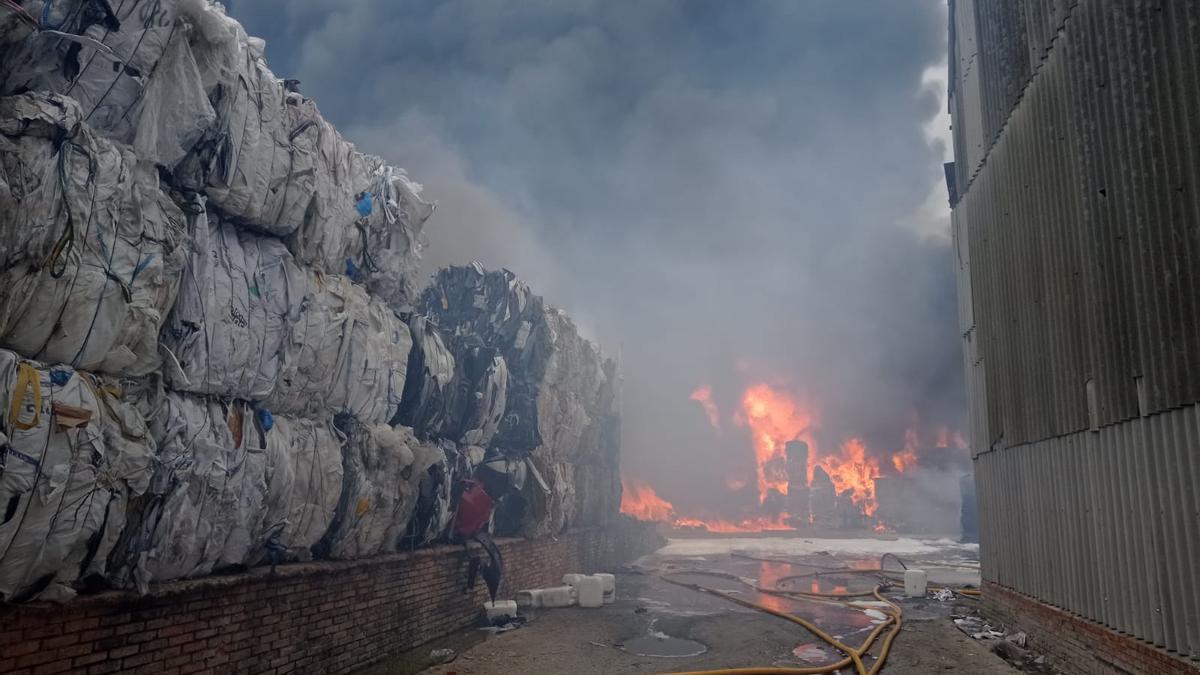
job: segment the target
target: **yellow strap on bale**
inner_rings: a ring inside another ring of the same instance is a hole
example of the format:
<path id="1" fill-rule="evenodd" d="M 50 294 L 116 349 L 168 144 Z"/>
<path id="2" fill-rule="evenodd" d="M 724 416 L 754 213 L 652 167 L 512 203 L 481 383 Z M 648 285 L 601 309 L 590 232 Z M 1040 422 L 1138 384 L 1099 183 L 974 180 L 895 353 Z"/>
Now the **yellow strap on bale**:
<path id="1" fill-rule="evenodd" d="M 23 362 L 18 365 L 18 376 L 11 403 L 10 421 L 14 429 L 23 431 L 36 428 L 40 424 L 41 404 L 42 400 L 40 378 L 38 371 L 27 363 Z M 32 421 L 26 422 L 21 419 L 25 398 L 30 389 L 34 400 L 33 415 Z"/>

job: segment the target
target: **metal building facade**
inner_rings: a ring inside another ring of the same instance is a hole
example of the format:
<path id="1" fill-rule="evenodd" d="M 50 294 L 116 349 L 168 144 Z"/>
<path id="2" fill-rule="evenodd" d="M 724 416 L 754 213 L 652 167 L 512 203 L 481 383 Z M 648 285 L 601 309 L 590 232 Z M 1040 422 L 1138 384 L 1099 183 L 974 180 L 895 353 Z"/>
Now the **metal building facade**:
<path id="1" fill-rule="evenodd" d="M 984 579 L 1191 658 L 1200 658 L 1200 166 L 1200 2 L 1168 0 L 950 0 L 950 99 L 955 145 L 953 221 L 973 452 L 975 460 Z"/>

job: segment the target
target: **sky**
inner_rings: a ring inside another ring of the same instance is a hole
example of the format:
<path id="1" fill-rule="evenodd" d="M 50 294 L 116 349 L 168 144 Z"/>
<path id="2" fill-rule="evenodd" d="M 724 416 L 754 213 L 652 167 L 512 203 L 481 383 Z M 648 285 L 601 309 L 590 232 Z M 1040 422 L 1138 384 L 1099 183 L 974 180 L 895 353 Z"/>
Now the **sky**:
<path id="1" fill-rule="evenodd" d="M 945 114 L 945 2 L 813 0 L 428 0 L 235 0 L 229 13 L 267 42 L 267 59 L 277 76 L 297 78 L 325 115 L 362 149 L 407 169 L 439 206 L 426 227 L 425 279 L 440 265 L 479 262 L 513 270 L 620 361 L 624 375 L 623 470 L 648 481 L 678 506 L 698 505 L 753 462 L 747 433 L 732 426 L 716 432 L 689 393 L 707 383 L 723 417 L 735 410 L 747 385 L 768 381 L 819 407 L 823 432 L 837 438 L 857 436 L 879 451 L 898 451 L 915 416 L 924 424 L 964 425 L 962 366 L 942 164 L 948 156 L 949 117 Z"/>

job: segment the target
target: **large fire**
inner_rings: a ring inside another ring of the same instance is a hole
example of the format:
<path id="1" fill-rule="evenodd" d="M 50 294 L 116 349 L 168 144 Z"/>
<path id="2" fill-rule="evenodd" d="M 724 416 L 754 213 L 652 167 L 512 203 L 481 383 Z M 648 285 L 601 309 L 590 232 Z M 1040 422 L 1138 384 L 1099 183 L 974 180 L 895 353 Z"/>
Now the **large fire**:
<path id="1" fill-rule="evenodd" d="M 875 493 L 874 479 L 880 476 L 880 468 L 877 460 L 867 455 L 866 447 L 860 439 L 852 438 L 841 444 L 839 455 L 829 455 L 815 461 L 830 477 L 838 494 L 850 490 L 852 501 L 860 507 L 867 516 L 873 516 L 877 508 Z"/>
<path id="2" fill-rule="evenodd" d="M 905 431 L 903 448 L 889 455 L 872 454 L 861 438 L 848 438 L 835 445 L 836 451 L 823 452 L 817 441 L 820 419 L 819 410 L 785 389 L 765 383 L 750 385 L 743 393 L 740 408 L 731 417 L 735 424 L 748 430 L 754 453 L 755 473 L 760 504 L 765 504 L 772 493 L 777 493 L 774 504 L 786 503 L 790 479 L 803 476 L 811 489 L 818 468 L 828 477 L 836 494 L 851 501 L 877 531 L 885 531 L 885 525 L 873 518 L 878 509 L 874 481 L 881 476 L 880 456 L 898 473 L 907 472 L 917 465 L 920 439 L 915 413 L 913 425 Z M 634 479 L 622 478 L 623 492 L 621 511 L 641 519 L 668 523 L 681 528 L 705 528 L 712 533 L 755 532 L 794 529 L 787 512 L 740 520 L 710 519 L 678 515 L 670 502 L 658 496 L 650 486 Z M 701 385 L 691 393 L 690 399 L 699 403 L 713 429 L 721 431 L 721 421 L 711 385 Z M 965 439 L 958 432 L 941 425 L 936 432 L 936 447 L 966 447 Z M 803 441 L 808 447 L 807 466 L 790 466 L 786 446 L 793 441 Z M 726 486 L 735 492 L 747 484 L 744 479 L 734 476 L 726 479 Z"/>
<path id="3" fill-rule="evenodd" d="M 620 512 L 642 520 L 666 523 L 678 528 L 703 528 L 714 533 L 739 533 L 786 530 L 792 529 L 787 523 L 788 514 L 784 513 L 772 518 L 765 517 L 732 521 L 724 519 L 706 519 L 676 516 L 674 506 L 668 501 L 659 496 L 651 486 L 637 479 L 622 476 L 622 497 L 620 507 Z"/>
<path id="4" fill-rule="evenodd" d="M 809 477 L 811 482 L 812 455 L 816 453 L 816 445 L 812 435 L 816 422 L 815 414 L 786 393 L 765 384 L 758 384 L 746 389 L 742 399 L 742 408 L 735 421 L 750 428 L 756 459 L 756 465 L 760 502 L 766 499 L 772 488 L 786 496 L 788 485 L 788 472 L 773 467 L 786 466 L 785 446 L 788 441 L 804 440 L 810 448 Z"/>

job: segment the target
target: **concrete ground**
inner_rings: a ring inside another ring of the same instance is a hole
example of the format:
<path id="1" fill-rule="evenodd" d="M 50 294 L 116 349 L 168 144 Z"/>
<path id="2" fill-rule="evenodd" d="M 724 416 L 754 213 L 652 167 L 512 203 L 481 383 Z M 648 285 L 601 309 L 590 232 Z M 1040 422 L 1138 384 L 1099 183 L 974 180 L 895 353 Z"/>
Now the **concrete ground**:
<path id="1" fill-rule="evenodd" d="M 367 673 L 487 674 L 526 673 L 652 673 L 748 667 L 813 667 L 837 661 L 840 656 L 803 627 L 777 617 L 664 581 L 660 575 L 722 591 L 810 620 L 845 642 L 858 645 L 875 625 L 870 609 L 810 600 L 795 600 L 757 593 L 738 578 L 763 586 L 825 591 L 867 590 L 877 582 L 874 576 L 832 572 L 820 577 L 787 578 L 829 567 L 878 567 L 878 552 L 842 551 L 813 553 L 828 541 L 806 540 L 794 550 L 758 552 L 741 548 L 733 552 L 726 546 L 668 548 L 618 576 L 616 602 L 599 609 L 566 608 L 530 612 L 525 626 L 496 635 L 480 630 L 467 631 L 368 669 Z M 1018 672 L 980 643 L 964 635 L 953 625 L 950 614 L 970 612 L 972 600 L 902 600 L 895 590 L 887 594 L 902 605 L 905 621 L 882 672 L 895 675 L 946 672 L 997 674 Z M 930 572 L 936 582 L 969 583 L 977 573 L 949 567 Z M 947 564 L 947 550 L 905 555 L 907 564 Z M 436 649 L 453 649 L 455 656 L 452 662 L 434 665 L 430 656 Z M 794 563 L 746 559 L 741 554 L 777 559 L 785 556 Z M 949 564 L 967 562 L 956 549 Z M 663 652 L 680 654 L 672 657 L 640 655 Z"/>

